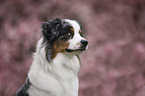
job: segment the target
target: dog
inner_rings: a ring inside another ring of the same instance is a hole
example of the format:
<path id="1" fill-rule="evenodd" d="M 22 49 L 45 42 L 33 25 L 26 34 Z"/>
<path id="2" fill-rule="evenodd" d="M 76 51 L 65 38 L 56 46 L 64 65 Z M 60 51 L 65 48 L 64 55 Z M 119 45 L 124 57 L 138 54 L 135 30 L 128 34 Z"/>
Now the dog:
<path id="1" fill-rule="evenodd" d="M 19 88 L 16 94 L 16 96 L 78 96 L 79 85 L 78 74 L 80 67 L 80 63 L 79 54 L 86 50 L 88 47 L 88 42 L 82 35 L 82 30 L 80 24 L 75 20 L 65 19 L 61 19 L 58 18 L 51 20 L 42 24 L 42 35 L 40 40 L 38 41 L 36 51 L 34 54 L 34 58 L 31 66 L 26 80 L 22 87 Z"/>

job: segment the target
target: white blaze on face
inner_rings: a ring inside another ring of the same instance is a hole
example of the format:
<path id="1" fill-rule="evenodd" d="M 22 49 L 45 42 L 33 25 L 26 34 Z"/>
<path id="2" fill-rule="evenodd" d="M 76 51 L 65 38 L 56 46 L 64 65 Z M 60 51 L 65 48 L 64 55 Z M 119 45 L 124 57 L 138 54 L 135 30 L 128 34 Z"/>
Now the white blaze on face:
<path id="1" fill-rule="evenodd" d="M 69 40 L 69 45 L 68 49 L 70 49 L 75 50 L 80 48 L 81 46 L 81 40 L 87 40 L 81 36 L 80 36 L 79 32 L 81 29 L 80 30 L 80 25 L 74 20 L 64 19 L 66 22 L 70 23 L 74 30 L 74 34 L 73 38 Z"/>

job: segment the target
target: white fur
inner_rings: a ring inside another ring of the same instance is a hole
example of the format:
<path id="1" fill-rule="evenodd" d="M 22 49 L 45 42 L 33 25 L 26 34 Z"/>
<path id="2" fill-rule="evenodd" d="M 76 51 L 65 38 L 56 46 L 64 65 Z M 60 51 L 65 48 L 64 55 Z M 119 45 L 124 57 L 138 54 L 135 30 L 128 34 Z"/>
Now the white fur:
<path id="1" fill-rule="evenodd" d="M 41 38 L 38 43 L 36 52 L 34 55 L 34 59 L 32 65 L 28 74 L 29 79 L 31 83 L 31 85 L 29 89 L 28 90 L 29 95 L 32 96 L 78 96 L 79 84 L 78 78 L 78 74 L 80 66 L 78 57 L 74 54 L 69 53 L 58 53 L 56 57 L 50 62 L 48 62 L 45 56 L 46 50 L 45 52 L 45 47 L 42 47 L 42 42 L 43 38 Z M 79 24 L 75 21 L 64 19 L 68 22 L 73 26 L 74 30 L 74 37 L 70 40 L 69 41 L 69 48 L 72 49 L 78 49 L 80 46 L 80 42 L 81 40 L 85 40 L 84 38 L 80 36 L 79 32 L 80 28 Z"/>

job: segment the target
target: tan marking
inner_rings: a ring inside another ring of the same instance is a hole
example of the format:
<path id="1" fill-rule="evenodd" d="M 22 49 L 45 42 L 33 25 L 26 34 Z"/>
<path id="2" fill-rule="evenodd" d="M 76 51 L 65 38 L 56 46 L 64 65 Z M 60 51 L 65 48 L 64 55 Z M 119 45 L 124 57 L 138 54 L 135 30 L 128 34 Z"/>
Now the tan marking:
<path id="1" fill-rule="evenodd" d="M 71 31 L 74 32 L 74 28 L 70 28 Z"/>
<path id="2" fill-rule="evenodd" d="M 56 41 L 53 45 L 53 52 L 52 59 L 55 58 L 58 53 L 66 52 L 65 51 L 65 49 L 68 48 L 69 44 L 68 42 Z"/>
<path id="3" fill-rule="evenodd" d="M 81 43 L 79 42 L 75 45 L 79 45 Z"/>
<path id="4" fill-rule="evenodd" d="M 79 34 L 81 34 L 81 32 L 83 31 L 79 30 Z"/>

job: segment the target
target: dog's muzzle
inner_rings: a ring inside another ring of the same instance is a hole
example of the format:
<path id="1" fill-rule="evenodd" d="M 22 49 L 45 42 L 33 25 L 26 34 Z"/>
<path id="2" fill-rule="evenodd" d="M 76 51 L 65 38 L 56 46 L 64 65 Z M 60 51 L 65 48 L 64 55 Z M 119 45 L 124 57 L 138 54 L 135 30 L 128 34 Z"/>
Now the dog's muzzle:
<path id="1" fill-rule="evenodd" d="M 88 41 L 86 40 L 82 40 L 80 41 L 81 45 L 79 49 L 66 49 L 66 52 L 71 52 L 80 51 L 84 51 L 88 48 L 86 48 L 88 44 Z"/>

